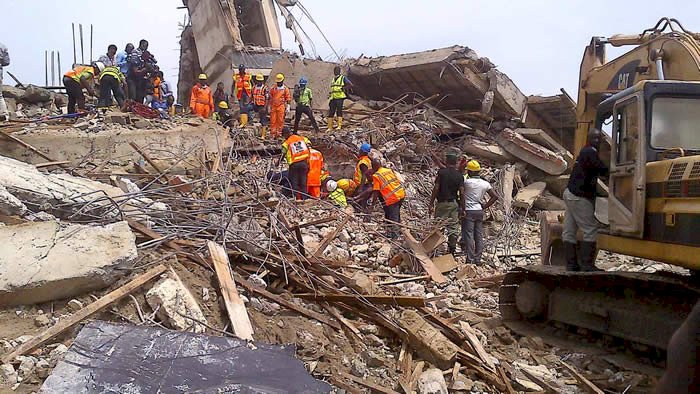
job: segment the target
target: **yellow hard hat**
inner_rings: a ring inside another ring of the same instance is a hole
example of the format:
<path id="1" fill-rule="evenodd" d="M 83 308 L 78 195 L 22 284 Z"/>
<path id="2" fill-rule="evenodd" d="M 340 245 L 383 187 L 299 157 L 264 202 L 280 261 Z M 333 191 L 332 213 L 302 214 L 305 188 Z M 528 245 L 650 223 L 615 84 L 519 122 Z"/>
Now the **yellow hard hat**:
<path id="1" fill-rule="evenodd" d="M 199 73 L 198 79 L 200 80 L 204 80 L 208 79 L 206 74 L 205 73 L 201 73 L 200 75 Z"/>
<path id="2" fill-rule="evenodd" d="M 264 77 L 263 74 L 259 73 L 255 76 L 256 81 L 264 81 Z"/>
<path id="3" fill-rule="evenodd" d="M 470 160 L 467 164 L 466 168 L 469 171 L 477 172 L 481 170 L 481 167 L 479 162 L 475 160 Z"/>
<path id="4" fill-rule="evenodd" d="M 276 82 L 283 82 L 285 78 L 283 74 L 279 73 L 280 74 L 277 74 L 275 78 Z"/>
<path id="5" fill-rule="evenodd" d="M 225 101 L 221 101 L 218 103 L 218 107 L 222 109 L 229 109 L 228 103 Z"/>

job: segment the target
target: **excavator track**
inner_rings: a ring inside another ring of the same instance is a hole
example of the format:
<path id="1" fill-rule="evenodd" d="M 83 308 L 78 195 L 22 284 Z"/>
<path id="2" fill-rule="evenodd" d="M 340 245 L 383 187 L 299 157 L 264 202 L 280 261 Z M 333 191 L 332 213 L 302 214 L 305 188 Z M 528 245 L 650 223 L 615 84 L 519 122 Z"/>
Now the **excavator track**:
<path id="1" fill-rule="evenodd" d="M 525 268 L 518 268 L 506 274 L 499 290 L 499 306 L 504 323 L 516 331 L 525 324 L 529 331 L 542 329 L 549 326 L 574 328 L 576 333 L 589 339 L 602 338 L 606 344 L 620 343 L 646 354 L 654 354 L 659 358 L 664 358 L 667 344 L 673 333 L 688 315 L 700 296 L 700 290 L 689 277 L 666 273 L 604 272 L 568 272 L 557 266 L 533 266 Z"/>

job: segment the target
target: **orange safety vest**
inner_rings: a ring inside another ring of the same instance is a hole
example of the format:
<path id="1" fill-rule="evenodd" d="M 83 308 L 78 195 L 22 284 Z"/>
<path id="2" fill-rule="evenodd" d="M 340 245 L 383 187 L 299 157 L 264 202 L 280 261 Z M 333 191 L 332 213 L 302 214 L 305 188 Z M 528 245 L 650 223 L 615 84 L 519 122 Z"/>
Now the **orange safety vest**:
<path id="1" fill-rule="evenodd" d="M 154 91 L 153 95 L 158 98 L 160 99 L 161 98 L 160 93 L 160 85 L 161 81 L 159 77 L 155 77 L 153 81 Z"/>
<path id="2" fill-rule="evenodd" d="M 306 160 L 310 157 L 310 149 L 307 144 L 307 138 L 294 134 L 287 138 L 282 145 L 285 151 L 285 159 L 289 165 Z"/>
<path id="3" fill-rule="evenodd" d="M 251 92 L 252 88 L 252 84 L 251 82 L 252 78 L 250 74 L 246 73 L 242 76 L 239 74 L 234 74 L 234 78 L 236 82 L 236 92 L 238 100 L 241 100 L 244 90 L 247 94 L 249 98 L 252 94 Z"/>
<path id="4" fill-rule="evenodd" d="M 289 89 L 285 86 L 279 87 L 276 85 L 270 89 L 270 104 L 272 107 L 276 107 L 280 106 L 285 105 L 291 102 L 291 94 Z"/>
<path id="5" fill-rule="evenodd" d="M 321 178 L 324 161 L 323 154 L 319 151 L 311 148 L 308 159 L 309 169 L 307 177 L 307 186 L 321 186 Z"/>
<path id="6" fill-rule="evenodd" d="M 255 85 L 253 89 L 253 94 L 254 104 L 258 106 L 265 106 L 267 103 L 268 91 L 268 87 L 263 84 L 259 86 Z"/>
<path id="7" fill-rule="evenodd" d="M 385 205 L 388 206 L 395 204 L 405 198 L 405 191 L 398 178 L 392 170 L 381 166 L 373 175 L 374 185 L 374 190 L 379 190 L 383 198 Z"/>
<path id="8" fill-rule="evenodd" d="M 81 82 L 81 77 L 86 77 L 90 80 L 94 75 L 94 68 L 91 66 L 77 66 L 75 69 L 71 70 L 64 74 L 65 77 L 68 77 L 79 83 Z"/>
<path id="9" fill-rule="evenodd" d="M 366 165 L 368 169 L 371 168 L 371 161 L 367 155 L 362 155 L 356 165 L 353 180 L 357 185 L 361 185 L 365 184 L 365 177 L 360 168 L 361 163 L 362 164 Z"/>

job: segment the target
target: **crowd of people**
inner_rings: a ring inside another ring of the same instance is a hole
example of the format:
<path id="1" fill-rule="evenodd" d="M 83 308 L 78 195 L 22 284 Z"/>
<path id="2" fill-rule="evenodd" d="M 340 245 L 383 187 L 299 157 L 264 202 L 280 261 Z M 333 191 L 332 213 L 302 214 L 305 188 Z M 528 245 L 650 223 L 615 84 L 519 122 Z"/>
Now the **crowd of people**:
<path id="1" fill-rule="evenodd" d="M 98 97 L 97 108 L 113 106 L 115 100 L 118 107 L 123 108 L 127 99 L 140 104 L 146 105 L 157 110 L 165 117 L 174 113 L 174 93 L 170 85 L 165 79 L 154 55 L 148 50 L 149 44 L 147 40 L 141 39 L 137 48 L 131 43 L 126 44 L 125 49 L 119 53 L 117 46 L 113 44 L 108 45 L 106 54 L 99 57 L 97 61 L 89 65 L 78 65 L 64 74 L 63 80 L 68 96 L 68 113 L 72 114 L 86 111 L 84 90 L 91 96 Z"/>

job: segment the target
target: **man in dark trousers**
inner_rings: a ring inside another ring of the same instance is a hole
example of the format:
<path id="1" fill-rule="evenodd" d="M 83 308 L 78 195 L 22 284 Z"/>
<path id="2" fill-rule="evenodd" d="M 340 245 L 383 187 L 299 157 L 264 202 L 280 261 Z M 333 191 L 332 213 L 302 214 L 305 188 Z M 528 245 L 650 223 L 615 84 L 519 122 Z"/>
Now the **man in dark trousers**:
<path id="1" fill-rule="evenodd" d="M 313 114 L 312 105 L 313 95 L 311 89 L 307 87 L 308 81 L 305 77 L 300 77 L 298 89 L 295 89 L 294 98 L 297 104 L 295 112 L 294 126 L 293 130 L 297 133 L 302 114 L 306 114 L 310 121 L 313 128 L 316 132 L 320 132 L 319 128 Z"/>
<path id="2" fill-rule="evenodd" d="M 294 133 L 286 126 L 282 128 L 282 136 L 284 140 L 282 144 L 282 156 L 278 161 L 278 166 L 283 156 L 289 166 L 288 175 L 289 179 L 294 195 L 297 200 L 302 200 L 308 198 L 307 190 L 308 164 L 308 159 L 310 155 L 309 139 Z"/>
<path id="3" fill-rule="evenodd" d="M 460 230 L 460 217 L 464 217 L 464 178 L 457 166 L 458 165 L 459 153 L 453 150 L 449 150 L 446 155 L 446 167 L 439 170 L 436 177 L 428 208 L 431 215 L 434 211 L 436 218 L 442 218 L 447 220 L 446 228 L 447 232 L 449 253 L 455 255 L 458 237 Z"/>
<path id="4" fill-rule="evenodd" d="M 580 151 L 571 173 L 567 187 L 563 194 L 566 210 L 562 232 L 566 261 L 566 267 L 568 271 L 600 271 L 594 265 L 597 252 L 596 245 L 598 226 L 598 222 L 595 216 L 595 205 L 596 189 L 598 176 L 606 176 L 609 168 L 599 159 L 598 150 L 601 138 L 601 131 L 593 128 L 588 134 L 588 143 Z M 583 241 L 577 245 L 577 232 L 580 228 L 583 233 Z"/>

